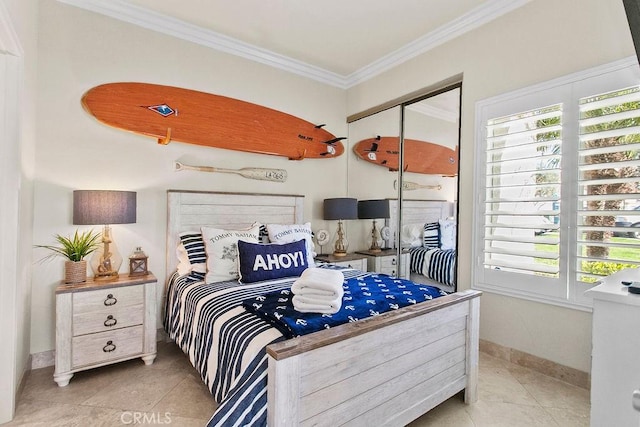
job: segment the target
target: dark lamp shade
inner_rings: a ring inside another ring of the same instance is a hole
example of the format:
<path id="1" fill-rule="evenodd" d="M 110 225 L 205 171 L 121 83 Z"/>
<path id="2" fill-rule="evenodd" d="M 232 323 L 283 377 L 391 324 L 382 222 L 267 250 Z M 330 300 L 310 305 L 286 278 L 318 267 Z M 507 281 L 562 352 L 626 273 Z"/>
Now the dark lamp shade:
<path id="1" fill-rule="evenodd" d="M 357 199 L 353 198 L 332 198 L 328 199 L 324 199 L 323 205 L 324 211 L 323 220 L 341 220 L 358 219 Z"/>
<path id="2" fill-rule="evenodd" d="M 389 218 L 390 216 L 389 201 L 385 199 L 379 200 L 364 200 L 358 202 L 358 219 L 376 219 Z"/>
<path id="3" fill-rule="evenodd" d="M 75 190 L 73 193 L 73 224 L 78 225 L 104 225 L 136 223 L 136 192 L 126 191 L 94 190 Z"/>

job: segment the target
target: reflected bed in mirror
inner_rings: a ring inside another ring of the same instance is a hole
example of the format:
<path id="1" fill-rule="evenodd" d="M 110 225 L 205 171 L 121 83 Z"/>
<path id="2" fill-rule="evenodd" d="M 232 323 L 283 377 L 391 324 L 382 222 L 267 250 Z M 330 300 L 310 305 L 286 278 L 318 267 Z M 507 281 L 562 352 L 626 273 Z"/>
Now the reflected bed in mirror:
<path id="1" fill-rule="evenodd" d="M 398 213 L 397 200 L 390 200 L 390 218 L 385 222 L 389 229 L 389 240 L 387 244 L 392 247 L 396 247 L 394 243 L 398 241 L 403 251 L 410 253 L 410 281 L 436 286 L 448 292 L 456 292 L 456 220 L 455 215 L 457 211 L 455 203 L 446 201 L 418 200 L 410 200 L 404 199 L 402 203 L 402 227 L 399 231 L 396 226 Z"/>

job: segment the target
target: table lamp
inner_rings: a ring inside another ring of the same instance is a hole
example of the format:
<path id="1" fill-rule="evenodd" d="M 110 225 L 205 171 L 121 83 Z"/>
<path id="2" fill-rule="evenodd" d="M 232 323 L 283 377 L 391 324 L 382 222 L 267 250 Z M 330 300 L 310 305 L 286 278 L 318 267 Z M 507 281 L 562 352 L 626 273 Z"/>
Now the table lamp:
<path id="1" fill-rule="evenodd" d="M 118 272 L 123 260 L 110 234 L 110 224 L 127 224 L 136 222 L 136 192 L 126 191 L 94 190 L 74 190 L 73 195 L 73 224 L 80 225 L 103 225 L 102 244 L 95 252 L 90 262 L 91 267 L 94 273 L 94 280 L 112 280 L 118 278 Z"/>
<path id="2" fill-rule="evenodd" d="M 338 220 L 337 236 L 334 248 L 333 256 L 346 256 L 347 253 L 348 243 L 345 237 L 342 225 L 342 220 L 358 219 L 357 213 L 357 199 L 353 198 L 328 198 L 330 199 L 325 199 L 323 204 L 324 212 L 323 218 L 326 220 Z"/>
<path id="3" fill-rule="evenodd" d="M 379 232 L 376 226 L 376 219 L 389 218 L 390 214 L 389 201 L 385 199 L 378 200 L 364 200 L 358 202 L 358 219 L 373 219 L 373 225 L 371 233 L 371 244 L 369 250 L 372 252 L 381 252 L 381 248 L 379 242 L 381 240 Z"/>

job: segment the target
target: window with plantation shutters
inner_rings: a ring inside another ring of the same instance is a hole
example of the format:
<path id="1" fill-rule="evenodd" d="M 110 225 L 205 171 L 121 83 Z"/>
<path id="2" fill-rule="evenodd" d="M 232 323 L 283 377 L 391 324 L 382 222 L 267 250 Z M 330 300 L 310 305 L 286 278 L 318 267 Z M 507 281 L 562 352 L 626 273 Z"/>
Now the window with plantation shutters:
<path id="1" fill-rule="evenodd" d="M 476 106 L 476 157 L 474 189 L 477 198 L 474 205 L 473 283 L 476 288 L 534 300 L 584 309 L 591 305 L 583 293 L 601 278 L 621 269 L 640 265 L 640 70 L 635 57 L 478 102 Z"/>
<path id="2" fill-rule="evenodd" d="M 602 276 L 627 267 L 636 267 L 640 265 L 637 254 L 640 250 L 640 143 L 640 87 L 634 86 L 601 94 L 584 97 L 579 100 L 578 197 L 576 280 L 588 283 L 595 282 Z"/>
<path id="3" fill-rule="evenodd" d="M 559 265 L 560 186 L 562 146 L 562 106 L 559 104 L 487 120 L 486 156 L 486 166 L 484 252 L 484 268 L 505 270 L 525 274 L 552 277 L 558 277 Z"/>

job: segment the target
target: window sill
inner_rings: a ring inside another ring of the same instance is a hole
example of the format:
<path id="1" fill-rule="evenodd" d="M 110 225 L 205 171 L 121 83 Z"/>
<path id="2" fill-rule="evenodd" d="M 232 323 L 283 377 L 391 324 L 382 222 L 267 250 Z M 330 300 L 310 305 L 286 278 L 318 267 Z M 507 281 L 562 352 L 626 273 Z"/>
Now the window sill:
<path id="1" fill-rule="evenodd" d="M 487 284 L 477 283 L 471 288 L 485 292 L 522 299 L 539 303 L 547 304 L 585 312 L 592 312 L 593 309 L 591 299 L 584 303 L 575 301 L 562 300 L 542 295 L 529 293 Z"/>

